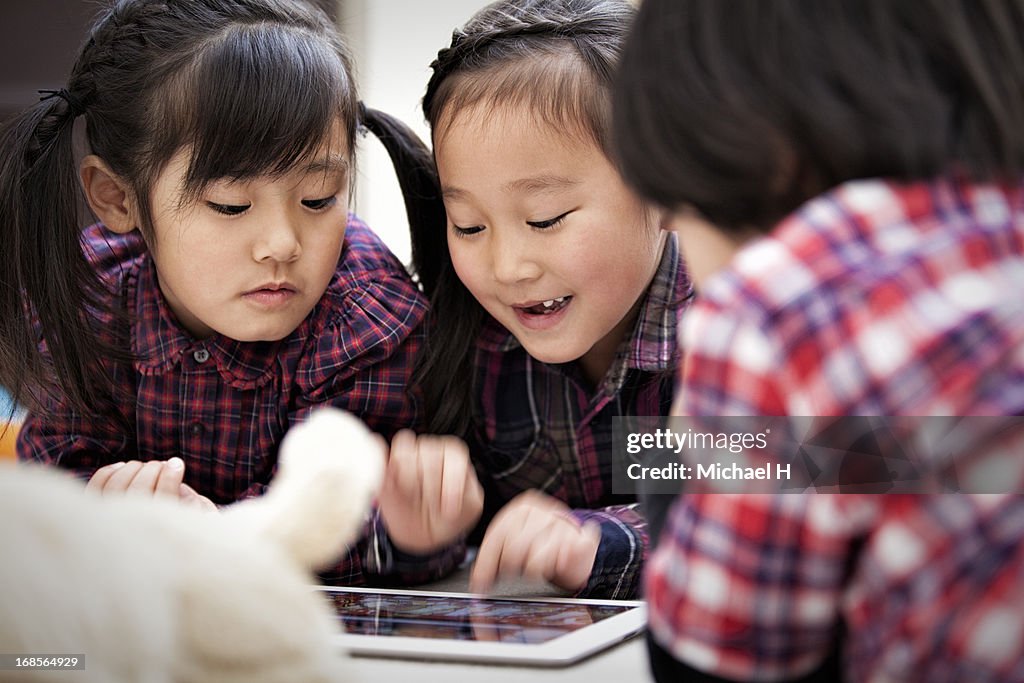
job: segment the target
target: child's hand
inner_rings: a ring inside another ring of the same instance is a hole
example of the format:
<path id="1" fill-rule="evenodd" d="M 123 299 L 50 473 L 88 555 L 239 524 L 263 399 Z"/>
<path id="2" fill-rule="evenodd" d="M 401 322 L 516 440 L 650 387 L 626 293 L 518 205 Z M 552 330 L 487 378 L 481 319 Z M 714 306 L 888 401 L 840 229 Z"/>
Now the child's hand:
<path id="1" fill-rule="evenodd" d="M 471 463 L 467 446 L 461 439 L 453 436 L 416 435 L 410 430 L 401 430 L 393 438 L 383 485 L 378 501 L 380 514 L 391 539 L 399 549 L 414 554 L 425 554 L 443 547 L 470 530 L 479 518 L 483 508 L 483 491 Z"/>
<path id="2" fill-rule="evenodd" d="M 179 488 L 179 497 L 181 501 L 187 505 L 196 507 L 207 512 L 218 512 L 219 510 L 216 505 L 208 498 L 200 494 L 183 482 Z"/>
<path id="3" fill-rule="evenodd" d="M 175 457 L 165 461 L 149 461 L 145 463 L 133 461 L 115 463 L 98 469 L 87 483 L 86 488 L 102 494 L 124 493 L 130 491 L 154 496 L 163 495 L 172 496 L 189 505 L 193 505 L 208 511 L 217 511 L 216 505 L 183 482 L 185 463 L 179 458 Z"/>
<path id="4" fill-rule="evenodd" d="M 102 467 L 94 473 L 85 487 L 103 494 L 122 493 L 129 491 L 152 495 L 167 495 L 177 498 L 180 494 L 180 487 L 183 482 L 185 465 L 181 458 L 174 457 L 166 461 L 149 461 L 144 463 L 135 460 L 115 463 Z"/>
<path id="5" fill-rule="evenodd" d="M 581 526 L 571 515 L 568 507 L 561 501 L 531 489 L 522 493 L 505 505 L 493 519 L 485 534 L 470 576 L 470 591 L 475 592 L 489 592 L 499 575 L 520 576 L 547 581 L 561 588 L 574 591 L 583 587 L 589 578 L 600 541 L 600 532 L 597 526 L 589 523 Z"/>

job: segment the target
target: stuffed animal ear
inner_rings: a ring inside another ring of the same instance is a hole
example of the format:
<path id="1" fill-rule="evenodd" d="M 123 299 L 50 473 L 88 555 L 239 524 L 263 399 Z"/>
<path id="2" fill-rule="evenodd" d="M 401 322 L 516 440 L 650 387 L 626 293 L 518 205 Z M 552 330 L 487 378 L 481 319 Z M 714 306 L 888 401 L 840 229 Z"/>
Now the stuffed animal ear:
<path id="1" fill-rule="evenodd" d="M 240 525 L 252 527 L 255 532 L 280 544 L 303 566 L 310 569 L 322 568 L 338 557 L 362 529 L 373 499 L 379 490 L 383 476 L 386 443 L 352 415 L 334 408 L 323 408 L 314 412 L 308 420 L 288 430 L 280 449 L 278 473 L 265 496 L 231 506 L 226 513 L 235 517 Z"/>

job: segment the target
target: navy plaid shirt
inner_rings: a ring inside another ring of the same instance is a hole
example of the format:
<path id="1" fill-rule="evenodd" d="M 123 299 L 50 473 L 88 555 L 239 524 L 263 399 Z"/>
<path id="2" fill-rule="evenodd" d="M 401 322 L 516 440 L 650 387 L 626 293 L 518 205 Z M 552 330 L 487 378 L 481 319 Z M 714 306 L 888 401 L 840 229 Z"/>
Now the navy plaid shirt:
<path id="1" fill-rule="evenodd" d="M 692 291 L 674 234 L 669 235 L 656 273 L 643 300 L 633 333 L 622 343 L 599 388 L 590 388 L 576 364 L 546 364 L 532 358 L 511 334 L 490 317 L 486 322 L 476 352 L 476 387 L 480 409 L 471 443 L 475 465 L 487 493 L 485 521 L 507 502 L 524 490 L 537 489 L 566 503 L 580 522 L 591 520 L 601 525 L 601 540 L 590 579 L 579 595 L 588 597 L 635 598 L 640 586 L 640 572 L 648 547 L 647 525 L 634 498 L 612 495 L 612 418 L 630 415 L 667 415 L 671 405 L 674 375 L 680 356 L 676 339 L 677 316 L 689 300 Z"/>
<path id="2" fill-rule="evenodd" d="M 197 341 L 177 323 L 159 289 L 154 265 L 139 234 L 117 235 L 96 224 L 82 234 L 86 253 L 103 278 L 112 284 L 111 307 L 128 313 L 131 351 L 136 360 L 127 364 L 107 363 L 120 397 L 102 418 L 87 418 L 54 400 L 47 415 L 29 413 L 18 437 L 20 459 L 54 464 L 87 478 L 103 465 L 132 459 L 146 461 L 181 457 L 186 463 L 185 483 L 220 505 L 263 493 L 276 470 L 278 446 L 289 427 L 305 419 L 315 407 L 330 405 L 350 411 L 387 438 L 400 428 L 417 425 L 417 399 L 407 388 L 413 360 L 421 344 L 426 302 L 395 257 L 365 224 L 351 216 L 336 273 L 318 304 L 291 335 L 276 342 L 241 342 L 219 335 Z M 362 583 L 365 573 L 388 576 L 410 570 L 406 580 L 427 580 L 448 571 L 459 558 L 454 551 L 428 561 L 418 557 L 406 567 L 388 542 L 378 517 L 374 514 L 367 535 L 325 579 L 342 583 Z M 117 343 L 110 325 L 101 330 Z"/>

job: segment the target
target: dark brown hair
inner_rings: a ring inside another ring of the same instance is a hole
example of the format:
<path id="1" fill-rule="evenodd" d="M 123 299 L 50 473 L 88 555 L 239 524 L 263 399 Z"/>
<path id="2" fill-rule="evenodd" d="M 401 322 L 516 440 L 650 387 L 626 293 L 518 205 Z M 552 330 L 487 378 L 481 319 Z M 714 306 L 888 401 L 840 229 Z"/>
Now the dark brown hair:
<path id="1" fill-rule="evenodd" d="M 501 0 L 484 8 L 453 33 L 450 45 L 439 51 L 423 101 L 423 110 L 436 142 L 456 113 L 481 102 L 493 106 L 526 105 L 544 121 L 567 133 L 585 136 L 608 154 L 611 143 L 611 87 L 615 69 L 635 10 L 627 0 Z M 431 302 L 433 324 L 414 376 L 423 392 L 429 432 L 467 435 L 474 403 L 473 382 L 473 352 L 485 313 L 455 273 L 447 247 L 447 223 L 413 226 L 411 234 L 413 265 Z"/>
<path id="2" fill-rule="evenodd" d="M 140 232 L 151 235 L 150 188 L 169 160 L 182 148 L 191 148 L 191 161 L 185 177 L 184 198 L 195 198 L 209 182 L 226 177 L 237 179 L 282 173 L 316 151 L 340 121 L 350 151 L 360 122 L 379 136 L 394 160 L 412 220 L 444 222 L 431 156 L 416 136 L 399 122 L 358 103 L 349 54 L 326 15 L 302 2 L 283 0 L 117 0 L 99 16 L 73 67 L 65 91 L 43 100 L 5 125 L 0 134 L 3 158 L 0 162 L 0 273 L 0 381 L 33 408 L 42 406 L 41 394 L 54 382 L 71 405 L 88 412 L 111 385 L 98 358 L 126 358 L 128 347 L 106 348 L 97 340 L 95 327 L 118 317 L 101 306 L 103 286 L 83 255 L 76 212 L 81 198 L 72 145 L 73 120 L 83 114 L 89 151 L 101 157 L 131 187 L 141 212 Z M 34 316 L 48 348 L 48 356 L 40 353 Z"/>
<path id="3" fill-rule="evenodd" d="M 615 144 L 625 176 L 643 195 L 668 208 L 693 207 L 718 226 L 731 231 L 766 230 L 805 201 L 842 182 L 858 178 L 927 179 L 953 171 L 976 179 L 1013 178 L 1024 172 L 1024 8 L 1022 0 L 756 0 L 644 0 L 623 59 L 614 100 Z"/>

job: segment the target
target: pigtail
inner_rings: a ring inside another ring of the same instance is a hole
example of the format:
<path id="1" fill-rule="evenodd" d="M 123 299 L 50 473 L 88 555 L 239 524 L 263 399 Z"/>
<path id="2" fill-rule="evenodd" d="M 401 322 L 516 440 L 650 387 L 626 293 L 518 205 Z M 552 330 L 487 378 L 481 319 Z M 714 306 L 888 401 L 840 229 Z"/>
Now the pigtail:
<path id="1" fill-rule="evenodd" d="M 105 381 L 96 362 L 100 351 L 86 312 L 96 307 L 99 282 L 83 254 L 78 225 L 79 187 L 74 161 L 72 138 L 74 121 L 83 104 L 64 90 L 53 92 L 29 110 L 5 124 L 0 131 L 0 209 L 0 355 L 0 384 L 4 384 L 16 399 L 33 409 L 43 408 L 45 394 L 55 395 L 55 383 L 71 404 L 86 411 L 95 403 L 91 391 Z M 48 354 L 42 352 L 40 334 L 46 342 Z"/>
<path id="2" fill-rule="evenodd" d="M 445 325 L 436 325 L 429 319 L 430 333 L 417 363 L 412 380 L 422 393 L 427 416 L 428 432 L 464 434 L 469 424 L 468 413 L 463 408 L 469 405 L 470 389 L 468 372 L 446 373 L 443 369 L 464 364 L 475 341 L 481 315 L 479 306 L 464 287 L 451 267 L 447 254 L 446 217 L 432 155 L 419 138 L 401 122 L 379 111 L 360 105 L 360 122 L 380 140 L 388 152 L 396 171 L 404 198 L 410 229 L 414 273 L 431 303 L 431 311 L 442 310 L 445 318 Z M 461 304 L 437 298 L 454 286 L 466 292 Z M 459 408 L 454 408 L 448 397 L 460 397 Z"/>
<path id="3" fill-rule="evenodd" d="M 484 318 L 484 310 L 460 280 L 450 262 L 446 262 L 440 270 L 434 295 L 430 297 L 431 310 L 444 318 L 443 324 L 432 324 L 427 343 L 413 373 L 413 381 L 421 390 L 425 407 L 427 432 L 439 434 L 454 434 L 466 439 L 469 435 L 475 403 L 474 375 L 475 371 L 473 354 Z M 447 249 L 447 242 L 441 241 L 437 248 Z"/>
<path id="4" fill-rule="evenodd" d="M 446 222 L 445 210 L 441 197 L 432 154 L 414 132 L 398 120 L 378 110 L 366 107 L 360 102 L 360 123 L 380 140 L 389 154 L 399 181 L 412 235 L 444 233 Z M 415 273 L 428 293 L 436 288 L 439 275 L 437 264 L 433 259 L 418 258 L 416 249 L 425 246 L 412 242 Z"/>

